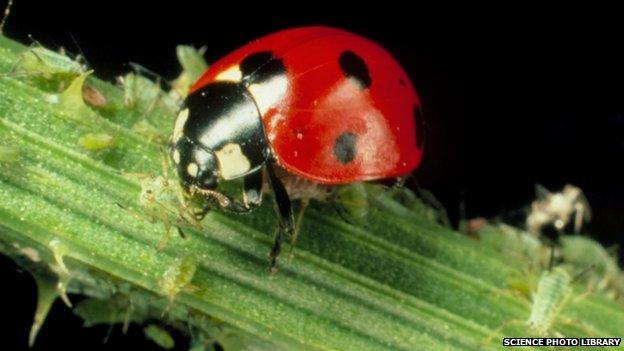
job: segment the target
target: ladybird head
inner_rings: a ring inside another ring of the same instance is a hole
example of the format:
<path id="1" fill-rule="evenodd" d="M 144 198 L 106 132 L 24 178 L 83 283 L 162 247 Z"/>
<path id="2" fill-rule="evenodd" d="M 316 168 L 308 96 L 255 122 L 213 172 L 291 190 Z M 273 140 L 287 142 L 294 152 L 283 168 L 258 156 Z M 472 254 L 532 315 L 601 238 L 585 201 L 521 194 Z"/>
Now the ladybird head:
<path id="1" fill-rule="evenodd" d="M 193 92 L 187 97 L 175 123 L 172 137 L 171 156 L 181 181 L 186 188 L 215 189 L 219 180 L 235 179 L 260 170 L 269 156 L 268 142 L 265 136 L 260 113 L 251 95 L 242 84 L 230 82 L 216 82 L 207 85 Z"/>
<path id="2" fill-rule="evenodd" d="M 200 146 L 195 144 L 187 138 L 181 137 L 173 146 L 171 152 L 171 157 L 176 167 L 177 172 L 180 179 L 185 188 L 215 189 L 217 186 L 219 170 L 216 158 L 213 152 L 205 149 Z"/>

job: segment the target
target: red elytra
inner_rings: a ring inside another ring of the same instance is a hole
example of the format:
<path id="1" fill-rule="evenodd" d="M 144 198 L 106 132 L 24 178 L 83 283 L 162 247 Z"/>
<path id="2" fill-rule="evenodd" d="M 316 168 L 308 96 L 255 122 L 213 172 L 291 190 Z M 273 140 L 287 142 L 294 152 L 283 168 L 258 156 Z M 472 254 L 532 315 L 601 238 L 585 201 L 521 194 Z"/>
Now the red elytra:
<path id="1" fill-rule="evenodd" d="M 391 55 L 374 42 L 346 31 L 327 27 L 303 27 L 276 32 L 256 40 L 238 49 L 214 63 L 190 89 L 191 93 L 228 75 L 228 70 L 239 65 L 248 55 L 259 52 L 271 52 L 273 56 L 282 60 L 286 70 L 286 80 L 258 94 L 269 98 L 265 101 L 256 101 L 261 110 L 264 130 L 277 163 L 291 173 L 310 180 L 327 184 L 340 184 L 405 175 L 417 167 L 422 159 L 422 127 L 420 101 L 406 73 Z M 347 146 L 346 150 L 337 145 L 339 141 Z"/>

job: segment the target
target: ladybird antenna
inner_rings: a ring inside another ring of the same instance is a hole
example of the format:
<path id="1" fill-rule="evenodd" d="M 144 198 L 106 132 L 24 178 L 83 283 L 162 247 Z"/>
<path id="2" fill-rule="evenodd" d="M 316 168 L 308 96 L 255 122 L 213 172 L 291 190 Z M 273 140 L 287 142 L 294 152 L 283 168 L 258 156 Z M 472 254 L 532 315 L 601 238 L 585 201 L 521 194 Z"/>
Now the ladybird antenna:
<path id="1" fill-rule="evenodd" d="M 13 6 L 13 0 L 8 0 L 4 12 L 2 20 L 0 22 L 0 34 L 4 33 L 3 32 L 4 27 L 10 14 L 12 6 Z"/>

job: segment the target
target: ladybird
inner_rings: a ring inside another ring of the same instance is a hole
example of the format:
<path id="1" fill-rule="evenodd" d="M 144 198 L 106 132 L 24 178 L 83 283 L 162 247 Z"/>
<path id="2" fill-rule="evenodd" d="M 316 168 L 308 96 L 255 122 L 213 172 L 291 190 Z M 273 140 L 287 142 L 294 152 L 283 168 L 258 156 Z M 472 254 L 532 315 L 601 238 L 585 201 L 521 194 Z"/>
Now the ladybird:
<path id="1" fill-rule="evenodd" d="M 340 29 L 316 26 L 283 30 L 253 41 L 217 61 L 192 85 L 176 119 L 171 140 L 170 155 L 183 186 L 191 194 L 198 194 L 217 201 L 224 210 L 243 213 L 251 211 L 262 202 L 263 169 L 275 197 L 279 218 L 275 241 L 270 253 L 271 269 L 275 271 L 283 236 L 294 234 L 295 226 L 290 197 L 280 175 L 284 173 L 320 185 L 336 185 L 404 176 L 414 170 L 420 163 L 423 145 L 423 123 L 420 100 L 406 73 L 392 56 L 377 44 L 363 37 Z M 218 182 L 243 178 L 243 201 L 233 199 L 216 190 Z"/>

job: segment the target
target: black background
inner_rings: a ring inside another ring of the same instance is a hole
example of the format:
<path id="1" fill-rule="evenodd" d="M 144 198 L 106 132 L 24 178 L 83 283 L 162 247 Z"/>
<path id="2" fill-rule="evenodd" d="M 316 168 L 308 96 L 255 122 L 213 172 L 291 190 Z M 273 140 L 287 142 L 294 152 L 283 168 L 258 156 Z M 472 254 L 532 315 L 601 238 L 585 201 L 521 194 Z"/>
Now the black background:
<path id="1" fill-rule="evenodd" d="M 433 10 L 420 4 L 398 5 L 386 1 L 378 4 L 330 4 L 315 2 L 293 2 L 286 4 L 259 3 L 254 6 L 234 1 L 218 4 L 212 1 L 194 3 L 179 1 L 158 5 L 154 2 L 130 6 L 131 2 L 87 1 L 74 4 L 17 0 L 4 34 L 25 43 L 32 43 L 28 35 L 53 49 L 62 46 L 74 53 L 82 52 L 97 75 L 109 80 L 128 71 L 128 62 L 136 62 L 168 78 L 174 78 L 178 72 L 174 48 L 181 43 L 207 46 L 206 59 L 212 61 L 250 40 L 273 31 L 293 26 L 319 24 L 341 27 L 371 38 L 392 52 L 410 75 L 423 103 L 427 124 L 424 162 L 416 173 L 421 186 L 432 191 L 442 201 L 454 221 L 460 217 L 460 203 L 464 202 L 467 217 L 482 216 L 491 217 L 519 213 L 534 197 L 534 184 L 539 183 L 557 191 L 569 182 L 584 189 L 593 210 L 593 220 L 585 230 L 607 245 L 622 243 L 624 232 L 624 193 L 622 163 L 624 159 L 624 41 L 621 20 L 588 9 L 498 8 L 490 6 Z M 40 335 L 35 350 L 74 346 L 111 351 L 122 346 L 154 347 L 144 340 L 139 328 L 134 326 L 126 337 L 116 328 L 104 344 L 107 327 L 82 329 L 80 320 L 57 303 Z M 0 274 L 2 278 L 0 342 L 24 349 L 35 303 L 34 282 L 5 259 L 0 259 Z"/>

